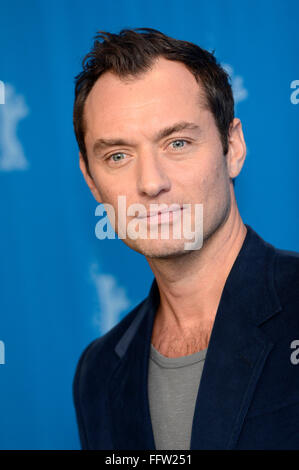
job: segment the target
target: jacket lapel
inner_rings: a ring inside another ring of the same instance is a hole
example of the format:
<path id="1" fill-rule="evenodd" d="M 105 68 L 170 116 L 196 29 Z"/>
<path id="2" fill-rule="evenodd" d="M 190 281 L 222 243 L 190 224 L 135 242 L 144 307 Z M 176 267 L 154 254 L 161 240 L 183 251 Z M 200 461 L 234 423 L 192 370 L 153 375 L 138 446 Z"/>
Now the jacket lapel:
<path id="1" fill-rule="evenodd" d="M 155 445 L 149 408 L 148 391 L 147 387 L 150 347 L 154 317 L 159 303 L 159 294 L 155 278 L 154 280 L 149 295 L 142 305 L 139 312 L 130 326 L 116 346 L 115 351 L 118 355 L 120 359 L 119 366 L 115 371 L 111 378 L 109 385 L 109 398 L 111 415 L 113 430 L 112 437 L 115 448 L 121 450 L 127 449 L 134 450 L 155 449 Z"/>
<path id="2" fill-rule="evenodd" d="M 229 449 L 235 446 L 239 435 L 257 383 L 268 355 L 273 345 L 272 341 L 264 334 L 259 325 L 281 309 L 274 287 L 273 276 L 273 267 L 275 252 L 272 246 L 263 241 L 247 224 L 247 233 L 241 249 L 230 272 L 223 290 L 211 335 L 197 397 L 192 427 L 191 449 Z M 149 296 L 142 304 L 137 315 L 116 346 L 115 351 L 120 359 L 119 364 L 112 375 L 109 384 L 109 400 L 115 449 L 155 449 L 153 432 L 149 409 L 148 390 L 148 372 L 150 348 L 154 317 L 159 304 L 159 291 L 154 278 Z"/>
<path id="3" fill-rule="evenodd" d="M 264 334 L 260 326 L 263 322 L 281 310 L 278 298 L 273 287 L 274 264 L 275 252 L 272 246 L 263 241 L 251 228 L 247 226 L 247 234 L 241 249 L 230 272 L 223 290 L 211 335 L 199 388 L 192 427 L 191 449 L 233 449 L 236 444 L 257 383 L 262 372 L 264 364 L 273 346 L 271 339 Z"/>

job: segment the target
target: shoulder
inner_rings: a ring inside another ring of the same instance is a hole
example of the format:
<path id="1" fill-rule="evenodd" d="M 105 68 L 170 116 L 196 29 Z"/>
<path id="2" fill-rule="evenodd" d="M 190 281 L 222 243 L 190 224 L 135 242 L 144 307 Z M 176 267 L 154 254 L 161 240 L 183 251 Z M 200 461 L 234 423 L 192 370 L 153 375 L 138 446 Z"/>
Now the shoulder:
<path id="1" fill-rule="evenodd" d="M 122 336 L 138 314 L 139 311 L 146 299 L 144 299 L 119 322 L 110 330 L 102 336 L 92 341 L 83 351 L 80 357 L 76 368 L 73 386 L 76 387 L 81 379 L 92 374 L 106 373 L 118 362 L 118 357 L 114 351 L 115 347 Z"/>
<path id="2" fill-rule="evenodd" d="M 101 419 L 104 423 L 98 423 L 97 427 L 101 437 L 100 438 L 105 448 L 109 449 L 111 445 L 111 437 L 105 424 L 109 420 L 106 407 L 107 389 L 109 378 L 112 372 L 119 363 L 119 358 L 114 350 L 119 340 L 138 314 L 140 308 L 146 299 L 145 299 L 125 316 L 121 321 L 105 334 L 91 342 L 82 353 L 78 361 L 73 381 L 73 397 L 75 408 L 81 444 L 83 449 L 93 448 L 94 433 L 88 433 L 88 429 L 93 428 L 95 420 Z"/>
<path id="3" fill-rule="evenodd" d="M 299 271 L 299 252 L 287 250 L 277 248 L 273 248 L 275 249 L 276 259 L 276 263 L 282 273 L 284 271 L 285 273 L 290 274 L 298 275 Z"/>
<path id="4" fill-rule="evenodd" d="M 280 299 L 283 304 L 296 301 L 297 301 L 299 305 L 299 252 L 291 251 L 275 248 L 275 264 L 274 275 L 275 285 Z"/>
<path id="5" fill-rule="evenodd" d="M 81 355 L 77 364 L 72 385 L 73 396 L 81 444 L 83 449 L 89 448 L 86 423 L 93 421 L 95 414 L 105 417 L 106 415 L 105 403 L 107 396 L 107 385 L 111 374 L 120 361 L 115 351 L 115 347 L 119 340 L 138 314 L 140 308 L 146 299 L 144 299 L 117 324 L 105 334 L 91 342 L 84 350 Z M 106 436 L 105 432 L 102 428 L 102 439 L 109 446 L 110 438 Z M 102 399 L 98 400 L 101 395 Z"/>
<path id="6" fill-rule="evenodd" d="M 274 265 L 271 278 L 272 288 L 276 293 L 277 299 L 279 302 L 283 323 L 281 334 L 285 331 L 287 335 L 291 335 L 298 334 L 299 324 L 299 254 L 298 252 L 274 248 L 275 255 L 274 260 Z"/>

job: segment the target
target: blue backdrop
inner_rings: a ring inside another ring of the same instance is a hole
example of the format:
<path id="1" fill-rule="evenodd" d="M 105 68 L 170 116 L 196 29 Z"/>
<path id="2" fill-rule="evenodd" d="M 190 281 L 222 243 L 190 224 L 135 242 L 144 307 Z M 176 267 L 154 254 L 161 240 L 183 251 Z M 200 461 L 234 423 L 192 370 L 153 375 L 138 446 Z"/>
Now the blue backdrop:
<path id="1" fill-rule="evenodd" d="M 278 247 L 299 251 L 298 186 L 299 60 L 298 1 L 184 0 L 139 2 L 134 0 L 108 2 L 91 0 L 12 0 L 5 2 L 0 1 L 0 165 L 1 217 L 0 246 L 1 253 L 0 340 L 0 449 L 78 449 L 79 445 L 71 388 L 76 363 L 82 350 L 90 341 L 107 331 L 148 294 L 153 275 L 144 258 L 130 249 L 120 240 L 98 240 L 94 235 L 96 202 L 90 193 L 79 170 L 77 147 L 72 129 L 73 78 L 80 70 L 81 59 L 91 46 L 93 37 L 98 29 L 119 32 L 121 28 L 152 27 L 176 38 L 192 41 L 210 50 L 215 49 L 215 55 L 230 73 L 236 102 L 236 116 L 241 118 L 248 149 L 246 161 L 235 188 L 242 220 L 249 224 L 264 238 Z"/>

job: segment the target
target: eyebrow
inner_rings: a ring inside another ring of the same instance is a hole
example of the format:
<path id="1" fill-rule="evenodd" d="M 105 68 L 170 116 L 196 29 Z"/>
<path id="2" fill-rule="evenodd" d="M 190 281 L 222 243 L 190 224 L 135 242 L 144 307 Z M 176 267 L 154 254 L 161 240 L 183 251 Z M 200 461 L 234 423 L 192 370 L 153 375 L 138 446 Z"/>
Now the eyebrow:
<path id="1" fill-rule="evenodd" d="M 192 122 L 180 121 L 170 126 L 160 130 L 156 135 L 154 139 L 156 142 L 174 133 L 187 129 L 200 131 L 202 129 L 198 125 Z M 95 141 L 93 148 L 93 152 L 96 153 L 101 150 L 108 147 L 115 146 L 134 146 L 134 144 L 127 141 L 123 139 L 118 138 L 112 139 L 106 139 L 100 138 Z"/>

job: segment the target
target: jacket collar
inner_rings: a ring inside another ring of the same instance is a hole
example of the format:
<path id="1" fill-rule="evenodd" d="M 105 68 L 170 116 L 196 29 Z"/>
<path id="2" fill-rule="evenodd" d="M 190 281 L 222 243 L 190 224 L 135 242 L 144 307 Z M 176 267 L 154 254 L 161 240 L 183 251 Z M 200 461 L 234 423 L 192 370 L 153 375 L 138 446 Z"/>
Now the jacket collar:
<path id="1" fill-rule="evenodd" d="M 256 385 L 266 359 L 273 346 L 273 341 L 258 327 L 282 309 L 275 289 L 274 274 L 275 248 L 264 240 L 246 223 L 247 232 L 242 246 L 226 281 L 219 304 L 210 339 L 196 402 L 191 435 L 191 449 L 214 449 L 233 448 L 236 443 Z M 154 279 L 148 296 L 142 303 L 136 316 L 115 347 L 115 351 L 120 360 L 110 379 L 110 407 L 112 419 L 114 445 L 116 449 L 155 449 L 154 438 L 150 416 L 147 381 L 152 330 L 155 316 L 160 300 L 156 279 Z"/>

